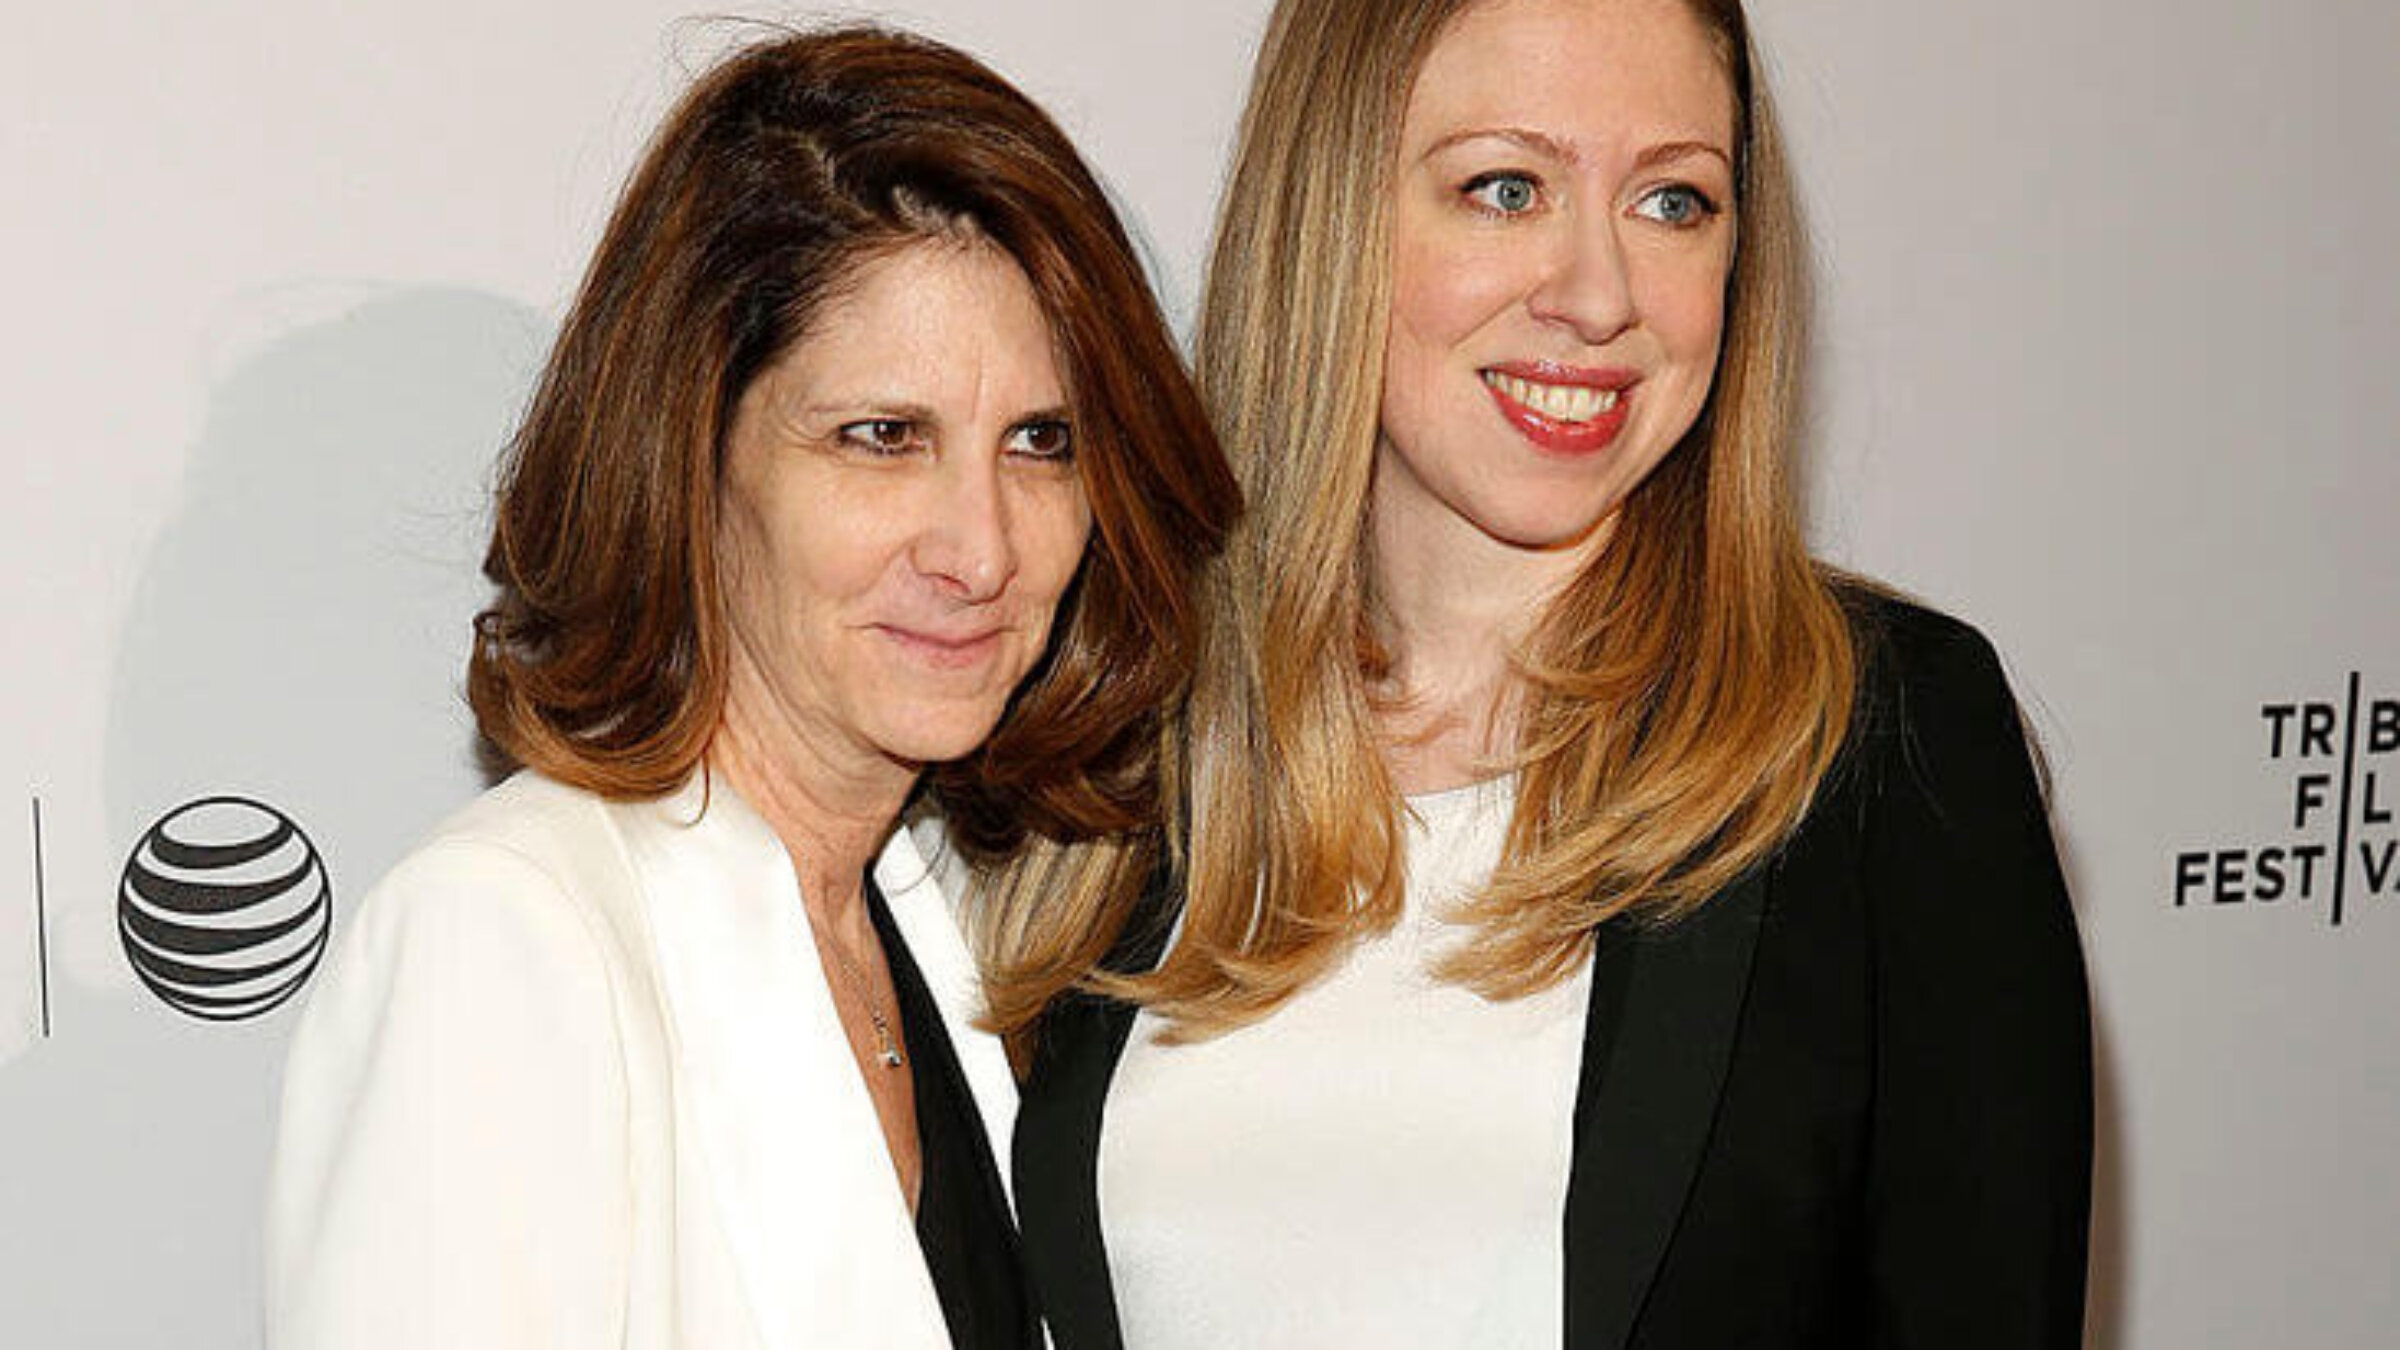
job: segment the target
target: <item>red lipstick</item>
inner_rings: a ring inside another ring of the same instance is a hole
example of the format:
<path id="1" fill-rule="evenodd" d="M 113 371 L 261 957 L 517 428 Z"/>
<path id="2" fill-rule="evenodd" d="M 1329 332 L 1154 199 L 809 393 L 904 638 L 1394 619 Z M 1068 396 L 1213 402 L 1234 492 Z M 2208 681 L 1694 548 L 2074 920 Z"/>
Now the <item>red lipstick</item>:
<path id="1" fill-rule="evenodd" d="M 1555 454 L 1573 456 L 1595 454 L 1607 448 L 1626 425 L 1632 388 L 1640 381 L 1637 373 L 1623 369 L 1571 367 L 1548 362 L 1508 362 L 1484 368 L 1484 383 L 1502 417 L 1539 448 Z M 1612 405 L 1585 420 L 1567 420 L 1536 409 L 1504 387 L 1511 381 L 1613 395 Z"/>

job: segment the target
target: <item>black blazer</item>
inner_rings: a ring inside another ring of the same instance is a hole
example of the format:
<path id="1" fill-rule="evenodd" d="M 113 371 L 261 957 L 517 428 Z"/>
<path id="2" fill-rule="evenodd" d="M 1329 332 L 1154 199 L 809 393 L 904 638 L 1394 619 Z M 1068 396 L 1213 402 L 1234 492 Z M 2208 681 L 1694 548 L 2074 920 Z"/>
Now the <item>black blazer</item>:
<path id="1" fill-rule="evenodd" d="M 1610 925 L 1598 934 L 1564 1217 L 1566 1345 L 1596 1350 L 1818 1347 L 1966 1350 L 2078 1346 L 2083 1303 L 2092 1135 L 2089 1009 L 2075 925 L 2016 707 L 1989 643 L 1965 624 L 1894 600 L 1852 597 L 1866 661 L 1858 715 L 1839 764 L 1801 828 L 1771 860 L 1663 934 Z M 1013 1160 L 1026 1253 L 1060 1350 L 1101 1350 L 1121 1343 L 1095 1193 L 1095 1164 L 1108 1086 L 1132 1023 L 1128 1007 L 1076 997 L 1047 1018 L 1018 1117 Z M 1157 961 L 1163 924 L 1146 922 L 1116 960 L 1137 967 Z"/>

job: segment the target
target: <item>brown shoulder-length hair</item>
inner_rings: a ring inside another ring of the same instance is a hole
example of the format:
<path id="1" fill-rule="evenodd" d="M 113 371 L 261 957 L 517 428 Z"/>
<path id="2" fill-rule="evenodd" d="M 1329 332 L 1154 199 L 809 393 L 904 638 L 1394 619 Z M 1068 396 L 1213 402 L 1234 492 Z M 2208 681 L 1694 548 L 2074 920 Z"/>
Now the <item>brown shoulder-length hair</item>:
<path id="1" fill-rule="evenodd" d="M 1178 1036 L 1207 1036 L 1264 1016 L 1332 965 L 1355 938 L 1393 924 L 1405 898 L 1403 806 L 1382 759 L 1367 525 L 1389 319 L 1392 209 L 1400 127 L 1417 72 L 1451 20 L 1478 0 L 1281 0 L 1264 37 L 1220 212 L 1196 346 L 1201 386 L 1248 497 L 1246 513 L 1204 587 L 1209 619 L 1179 768 L 1181 931 L 1161 967 L 1131 979 L 1034 952 L 996 962 L 995 1021 L 1022 1033 L 1054 996 L 1076 985 L 1142 1001 L 1173 1021 Z M 1545 610 L 1514 659 L 1519 683 L 1516 806 L 1501 866 L 1461 912 L 1472 934 L 1439 972 L 1490 997 L 1518 997 L 1568 978 L 1588 957 L 1595 928 L 1616 917 L 1671 923 L 1762 861 L 1796 828 L 1837 754 L 1849 722 L 1858 659 L 1830 576 L 1806 555 L 1791 478 L 1806 301 L 1803 239 L 1777 124 L 1739 0 L 1686 0 L 1727 64 L 1737 100 L 1736 251 L 1716 380 L 1694 429 L 1627 499 L 1608 546 Z M 1086 960 L 1111 946 L 1129 914 L 1117 888 L 1073 884 L 1118 866 L 1106 849 L 1087 849 L 1050 886 L 1085 908 L 1049 917 L 1055 952 Z"/>
<path id="2" fill-rule="evenodd" d="M 993 71 L 947 45 L 874 27 L 781 32 L 740 49 L 701 77 L 668 117 L 623 191 L 504 463 L 485 571 L 498 593 L 477 619 L 467 685 L 480 730 L 501 766 L 523 766 L 615 799 L 662 796 L 695 770 L 721 720 L 729 652 L 715 535 L 724 444 L 744 387 L 807 333 L 814 313 L 867 261 L 919 241 L 970 235 L 1000 249 L 1024 271 L 1048 321 L 1068 387 L 1094 537 L 1054 624 L 1052 644 L 983 748 L 928 774 L 934 798 L 971 856 L 997 856 L 1033 832 L 1060 839 L 1119 833 L 1156 820 L 1158 719 L 1186 684 L 1198 633 L 1192 578 L 1228 530 L 1239 496 L 1126 235 L 1100 186 L 1052 120 Z"/>

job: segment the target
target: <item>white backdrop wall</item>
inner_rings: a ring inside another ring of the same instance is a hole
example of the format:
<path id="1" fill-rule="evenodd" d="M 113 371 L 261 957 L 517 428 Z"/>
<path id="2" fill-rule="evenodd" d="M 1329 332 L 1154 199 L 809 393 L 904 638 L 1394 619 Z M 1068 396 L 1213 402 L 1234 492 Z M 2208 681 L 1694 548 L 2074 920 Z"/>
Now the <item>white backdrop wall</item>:
<path id="1" fill-rule="evenodd" d="M 1999 641 L 2047 745 L 2100 1008 L 2104 1111 L 2092 1343 L 2138 1347 L 2385 1346 L 2400 1318 L 2399 1040 L 2400 868 L 2400 444 L 2400 286 L 2383 255 L 2399 233 L 2400 14 L 2379 1 L 1758 0 L 1824 262 L 1810 494 L 1823 550 L 1971 617 Z M 142 986 L 118 937 L 118 877 L 151 824 L 196 798 L 235 793 L 291 816 L 317 851 L 335 922 L 415 835 L 477 788 L 458 688 L 489 469 L 622 173 L 671 94 L 728 34 L 665 3 L 170 6 L 14 6 L 1 56 L 3 469 L 0 780 L 0 1343 L 37 1348 L 255 1345 L 258 1206 L 289 1004 L 241 1021 L 195 1020 Z M 1265 1 L 934 0 L 882 11 L 982 52 L 1055 110 L 1121 196 L 1176 313 L 1188 314 L 1220 167 Z"/>

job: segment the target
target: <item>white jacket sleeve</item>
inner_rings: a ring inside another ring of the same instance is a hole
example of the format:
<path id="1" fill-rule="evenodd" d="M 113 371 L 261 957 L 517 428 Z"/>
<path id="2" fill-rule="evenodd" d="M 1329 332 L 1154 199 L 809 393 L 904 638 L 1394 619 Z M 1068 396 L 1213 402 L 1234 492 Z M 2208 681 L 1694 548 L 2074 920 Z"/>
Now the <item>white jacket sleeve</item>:
<path id="1" fill-rule="evenodd" d="M 273 1350 L 610 1346 L 621 1341 L 630 1222 L 626 1080 L 604 946 L 585 910 L 536 864 L 500 845 L 452 839 L 414 853 L 362 904 L 295 1037 L 287 1068 L 267 1219 L 266 1332 Z"/>

